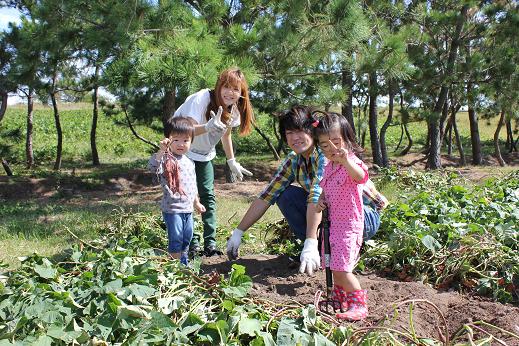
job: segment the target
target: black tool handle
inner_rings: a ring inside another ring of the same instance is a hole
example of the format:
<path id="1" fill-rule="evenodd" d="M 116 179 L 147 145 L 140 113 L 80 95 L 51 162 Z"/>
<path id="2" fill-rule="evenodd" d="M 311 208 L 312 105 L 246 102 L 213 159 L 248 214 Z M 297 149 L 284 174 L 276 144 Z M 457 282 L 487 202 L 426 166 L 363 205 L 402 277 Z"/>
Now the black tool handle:
<path id="1" fill-rule="evenodd" d="M 332 273 L 330 267 L 331 254 L 330 245 L 330 223 L 328 215 L 328 210 L 324 209 L 322 213 L 322 219 L 321 224 L 322 234 L 324 245 L 324 260 L 325 266 L 326 280 L 327 290 L 330 291 L 333 289 L 333 280 Z"/>

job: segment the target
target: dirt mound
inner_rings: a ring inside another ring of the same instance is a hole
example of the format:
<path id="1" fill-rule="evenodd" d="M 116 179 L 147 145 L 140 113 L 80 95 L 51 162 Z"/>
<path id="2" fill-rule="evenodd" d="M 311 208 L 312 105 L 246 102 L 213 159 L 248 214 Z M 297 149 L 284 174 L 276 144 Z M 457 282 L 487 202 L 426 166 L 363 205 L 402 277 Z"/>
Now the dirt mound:
<path id="1" fill-rule="evenodd" d="M 418 282 L 400 282 L 381 277 L 374 273 L 357 275 L 362 287 L 368 290 L 370 315 L 365 321 L 355 323 L 355 327 L 367 327 L 375 325 L 389 316 L 383 325 L 402 330 L 410 331 L 409 310 L 410 303 L 404 303 L 398 309 L 398 314 L 395 314 L 395 305 L 410 300 L 416 300 L 412 316 L 414 329 L 417 336 L 440 339 L 438 330 L 445 334 L 445 325 L 442 321 L 440 313 L 434 307 L 439 309 L 445 318 L 450 336 L 466 323 L 482 320 L 493 325 L 517 334 L 519 330 L 519 307 L 492 302 L 478 297 L 468 297 L 455 292 L 442 292 Z M 216 271 L 227 274 L 230 270 L 232 263 L 244 265 L 247 273 L 253 280 L 252 296 L 265 299 L 282 305 L 296 302 L 304 305 L 313 303 L 316 290 L 326 290 L 325 275 L 323 269 L 312 276 L 298 273 L 298 265 L 290 260 L 287 256 L 258 255 L 243 257 L 234 262 L 228 262 L 224 256 L 204 258 L 202 268 L 204 272 Z M 492 334 L 500 337 L 511 345 L 518 341 L 500 333 L 495 329 L 491 329 Z"/>

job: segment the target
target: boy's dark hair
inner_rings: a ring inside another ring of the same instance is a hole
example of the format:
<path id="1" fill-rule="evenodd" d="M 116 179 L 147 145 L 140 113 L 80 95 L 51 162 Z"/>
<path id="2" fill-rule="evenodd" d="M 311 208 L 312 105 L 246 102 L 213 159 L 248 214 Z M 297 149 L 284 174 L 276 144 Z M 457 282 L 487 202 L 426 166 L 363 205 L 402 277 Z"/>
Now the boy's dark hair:
<path id="1" fill-rule="evenodd" d="M 312 136 L 312 129 L 311 125 L 314 120 L 312 117 L 312 115 L 314 108 L 308 106 L 298 105 L 294 105 L 289 109 L 284 111 L 278 115 L 279 123 L 279 130 L 282 140 L 287 144 L 286 135 L 287 130 L 303 131 L 308 134 Z"/>
<path id="2" fill-rule="evenodd" d="M 314 142 L 318 145 L 319 143 L 318 137 L 321 135 L 328 135 L 331 130 L 335 128 L 339 128 L 343 139 L 346 143 L 349 150 L 353 150 L 355 154 L 360 155 L 364 150 L 358 144 L 356 140 L 356 136 L 351 126 L 346 118 L 340 114 L 332 112 L 315 111 L 311 114 L 315 121 L 312 124 Z"/>
<path id="3" fill-rule="evenodd" d="M 195 129 L 194 131 L 194 124 L 192 119 L 187 117 L 177 116 L 178 117 L 173 117 L 168 120 L 166 128 L 167 128 L 167 136 L 168 138 L 175 134 L 188 134 L 191 138 L 191 142 L 193 141 Z"/>

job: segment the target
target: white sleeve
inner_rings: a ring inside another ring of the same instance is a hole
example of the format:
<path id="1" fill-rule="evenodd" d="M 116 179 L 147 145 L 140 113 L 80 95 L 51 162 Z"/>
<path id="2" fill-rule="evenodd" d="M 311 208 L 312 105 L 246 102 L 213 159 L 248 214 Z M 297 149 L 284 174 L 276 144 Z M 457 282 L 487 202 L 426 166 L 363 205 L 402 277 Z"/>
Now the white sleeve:
<path id="1" fill-rule="evenodd" d="M 205 114 L 208 106 L 210 102 L 210 96 L 209 89 L 203 89 L 189 96 L 181 106 L 174 113 L 173 117 L 180 116 L 188 117 L 193 119 L 199 124 L 203 124 L 207 122 L 205 118 Z"/>

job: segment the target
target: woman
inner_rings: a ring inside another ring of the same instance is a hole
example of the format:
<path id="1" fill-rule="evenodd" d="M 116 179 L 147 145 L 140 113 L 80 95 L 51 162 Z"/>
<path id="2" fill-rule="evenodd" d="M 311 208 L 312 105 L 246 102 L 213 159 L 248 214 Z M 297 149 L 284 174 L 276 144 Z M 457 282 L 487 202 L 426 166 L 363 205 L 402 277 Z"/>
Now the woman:
<path id="1" fill-rule="evenodd" d="M 207 211 L 202 216 L 204 227 L 204 256 L 210 256 L 223 254 L 216 247 L 216 205 L 214 191 L 214 170 L 212 161 L 216 155 L 215 145 L 221 140 L 230 170 L 237 179 L 242 180 L 244 174 L 249 176 L 253 174 L 244 168 L 235 160 L 234 156 L 231 136 L 232 128 L 239 127 L 240 136 L 250 134 L 253 121 L 253 112 L 249 97 L 248 87 L 244 74 L 237 68 L 229 68 L 220 74 L 213 90 L 203 89 L 189 96 L 173 115 L 174 117 L 181 116 L 192 118 L 195 122 L 195 137 L 187 156 L 194 161 L 200 201 Z M 196 252 L 200 251 L 198 237 L 193 237 L 191 252 Z"/>

